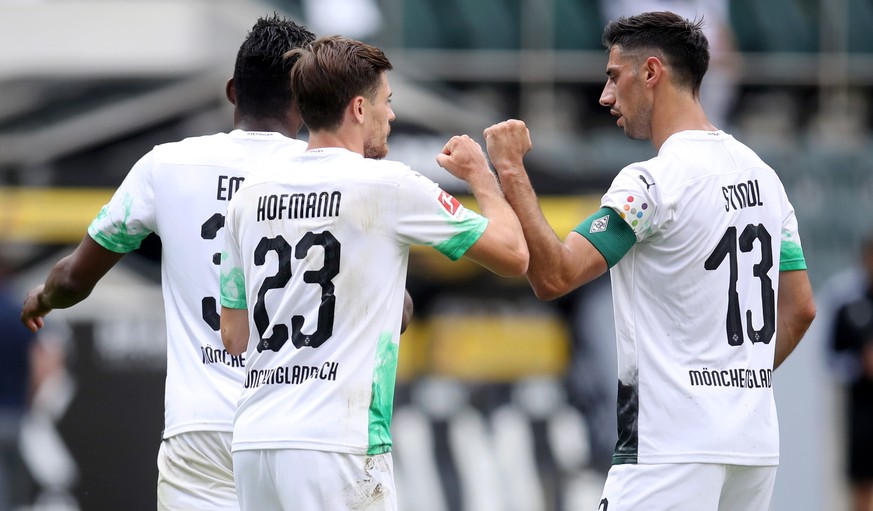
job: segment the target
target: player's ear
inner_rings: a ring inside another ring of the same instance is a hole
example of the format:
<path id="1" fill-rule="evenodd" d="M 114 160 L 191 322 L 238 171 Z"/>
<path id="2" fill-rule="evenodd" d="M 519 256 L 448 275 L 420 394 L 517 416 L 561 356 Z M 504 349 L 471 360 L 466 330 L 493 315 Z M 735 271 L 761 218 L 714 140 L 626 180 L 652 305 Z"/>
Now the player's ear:
<path id="1" fill-rule="evenodd" d="M 664 72 L 664 67 L 662 61 L 658 58 L 653 56 L 646 59 L 643 66 L 644 77 L 647 87 L 650 87 L 656 84 L 661 78 Z"/>
<path id="2" fill-rule="evenodd" d="M 231 78 L 227 81 L 225 89 L 226 97 L 232 105 L 236 106 L 236 94 L 234 82 L 233 78 Z"/>
<path id="3" fill-rule="evenodd" d="M 354 118 L 359 124 L 363 124 L 365 113 L 365 98 L 362 96 L 357 96 L 351 100 L 350 106 L 351 112 Z"/>

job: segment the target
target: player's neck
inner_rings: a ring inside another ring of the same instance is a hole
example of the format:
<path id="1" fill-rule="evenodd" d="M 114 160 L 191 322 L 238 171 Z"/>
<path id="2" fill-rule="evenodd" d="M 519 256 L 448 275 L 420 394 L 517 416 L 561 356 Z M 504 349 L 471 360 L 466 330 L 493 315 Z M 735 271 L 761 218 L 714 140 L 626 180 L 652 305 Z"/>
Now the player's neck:
<path id="1" fill-rule="evenodd" d="M 343 148 L 356 153 L 363 155 L 364 151 L 364 146 L 363 139 L 355 134 L 354 130 L 349 130 L 341 128 L 334 131 L 323 130 L 310 132 L 309 140 L 307 150 L 327 148 Z"/>
<path id="2" fill-rule="evenodd" d="M 278 119 L 267 119 L 263 118 L 257 119 L 244 118 L 235 120 L 234 129 L 238 129 L 246 131 L 269 132 L 276 132 L 290 138 L 296 138 L 301 126 L 301 122 L 292 122 L 288 120 Z"/>
<path id="3" fill-rule="evenodd" d="M 672 135 L 682 131 L 694 130 L 709 131 L 719 130 L 709 121 L 698 100 L 689 95 L 679 95 L 672 101 L 666 101 L 656 102 L 652 117 L 652 143 L 658 151 L 665 141 Z"/>

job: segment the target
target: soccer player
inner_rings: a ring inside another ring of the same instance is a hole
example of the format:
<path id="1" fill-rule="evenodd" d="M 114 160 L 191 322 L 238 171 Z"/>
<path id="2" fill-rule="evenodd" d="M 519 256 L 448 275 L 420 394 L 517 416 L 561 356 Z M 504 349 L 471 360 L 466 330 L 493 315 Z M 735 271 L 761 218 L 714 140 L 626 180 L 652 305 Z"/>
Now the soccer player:
<path id="1" fill-rule="evenodd" d="M 351 39 L 333 36 L 317 40 L 300 58 L 292 72 L 292 87 L 310 134 L 308 151 L 290 164 L 279 165 L 245 184 L 229 203 L 221 273 L 222 337 L 230 353 L 246 352 L 246 378 L 234 424 L 233 451 L 236 481 L 242 509 L 314 509 L 383 511 L 397 509 L 390 436 L 401 310 L 410 244 L 429 245 L 453 260 L 465 255 L 500 275 L 523 275 L 529 254 L 517 219 L 506 201 L 478 143 L 466 136 L 451 137 L 436 161 L 469 184 L 483 214 L 468 210 L 436 184 L 399 162 L 380 161 L 388 152 L 387 139 L 394 116 L 390 103 L 391 91 L 386 73 L 393 67 L 380 49 Z"/>
<path id="2" fill-rule="evenodd" d="M 779 457 L 778 426 L 772 388 L 773 372 L 793 350 L 814 318 L 815 308 L 794 212 L 777 174 L 750 149 L 710 123 L 699 102 L 699 88 L 708 64 L 708 46 L 699 24 L 667 12 L 649 12 L 608 23 L 602 39 L 608 49 L 607 80 L 600 99 L 631 139 L 649 139 L 658 151 L 656 158 L 626 166 L 614 179 L 596 212 L 560 241 L 545 220 L 523 166 L 522 157 L 531 147 L 529 132 L 521 121 L 508 121 L 486 129 L 486 146 L 507 198 L 520 219 L 530 251 L 529 282 L 539 298 L 553 300 L 611 269 L 618 359 L 618 441 L 598 509 L 602 511 L 650 510 L 768 510 Z"/>
<path id="3" fill-rule="evenodd" d="M 28 292 L 20 319 L 33 330 L 43 327 L 44 317 L 53 309 L 70 307 L 86 298 L 99 280 L 127 253 L 137 248 L 150 232 L 160 235 L 162 243 L 162 282 L 166 316 L 168 358 L 165 403 L 165 426 L 158 458 L 158 510 L 239 510 L 234 486 L 230 448 L 233 414 L 242 388 L 244 357 L 226 354 L 219 335 L 218 285 L 219 257 L 223 242 L 226 204 L 246 177 L 272 159 L 288 159 L 305 151 L 306 143 L 294 139 L 302 123 L 294 105 L 288 74 L 294 59 L 282 59 L 285 52 L 308 44 L 316 38 L 305 28 L 276 15 L 258 20 L 239 49 L 232 78 L 226 84 L 227 99 L 234 105 L 234 131 L 158 145 L 135 164 L 116 192 L 89 226 L 88 233 L 74 252 L 54 265 L 44 284 Z M 216 355 L 205 358 L 206 351 Z"/>
<path id="4" fill-rule="evenodd" d="M 840 360 L 837 366 L 841 379 L 846 385 L 846 420 L 845 457 L 848 481 L 851 487 L 853 511 L 870 511 L 873 507 L 873 233 L 862 241 L 861 248 L 862 290 L 860 295 L 837 307 L 831 329 L 830 347 L 834 356 Z"/>

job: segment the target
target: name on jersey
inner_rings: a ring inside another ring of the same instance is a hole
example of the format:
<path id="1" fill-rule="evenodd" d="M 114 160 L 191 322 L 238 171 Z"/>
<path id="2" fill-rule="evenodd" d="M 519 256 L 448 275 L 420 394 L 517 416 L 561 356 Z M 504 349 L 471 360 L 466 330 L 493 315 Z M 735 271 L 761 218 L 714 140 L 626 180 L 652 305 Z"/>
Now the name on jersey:
<path id="1" fill-rule="evenodd" d="M 259 196 L 257 210 L 257 221 L 309 218 L 335 217 L 340 215 L 341 191 L 288 194 L 278 194 Z"/>
<path id="2" fill-rule="evenodd" d="M 314 379 L 330 381 L 335 381 L 337 376 L 338 367 L 338 363 L 328 361 L 319 366 L 306 366 L 302 365 L 282 366 L 276 368 L 261 370 L 250 370 L 247 374 L 245 384 L 245 388 L 251 388 L 258 387 L 262 385 L 294 385 L 302 383 L 307 380 Z"/>
<path id="3" fill-rule="evenodd" d="M 733 369 L 711 370 L 704 368 L 701 370 L 689 370 L 690 386 L 724 387 L 745 388 L 751 389 L 762 388 L 770 388 L 772 385 L 772 369 Z"/>
<path id="4" fill-rule="evenodd" d="M 230 367 L 239 367 L 241 368 L 245 366 L 245 355 L 232 355 L 225 349 L 217 349 L 210 346 L 201 346 L 201 359 L 203 364 L 206 365 L 218 363 L 226 365 Z"/>
<path id="5" fill-rule="evenodd" d="M 759 186 L 758 180 L 748 180 L 750 181 L 721 187 L 725 203 L 725 210 L 728 212 L 732 210 L 737 210 L 749 207 L 762 206 L 764 205 Z"/>
<path id="6" fill-rule="evenodd" d="M 217 182 L 216 199 L 222 201 L 229 201 L 245 179 L 244 177 L 236 176 L 231 176 L 219 175 Z"/>

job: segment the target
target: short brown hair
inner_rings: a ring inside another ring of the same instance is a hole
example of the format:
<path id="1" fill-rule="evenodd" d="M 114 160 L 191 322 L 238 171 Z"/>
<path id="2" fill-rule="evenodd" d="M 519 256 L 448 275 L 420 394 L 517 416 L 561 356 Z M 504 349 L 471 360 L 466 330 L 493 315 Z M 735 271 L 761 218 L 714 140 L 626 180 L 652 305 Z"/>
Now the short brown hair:
<path id="1" fill-rule="evenodd" d="M 329 130 L 338 127 L 342 121 L 344 109 L 354 97 L 362 96 L 373 102 L 379 86 L 382 73 L 393 68 L 383 51 L 378 48 L 356 40 L 334 35 L 317 39 L 308 48 L 292 50 L 286 54 L 286 58 L 299 57 L 291 72 L 291 86 L 297 100 L 302 119 L 310 130 Z"/>

